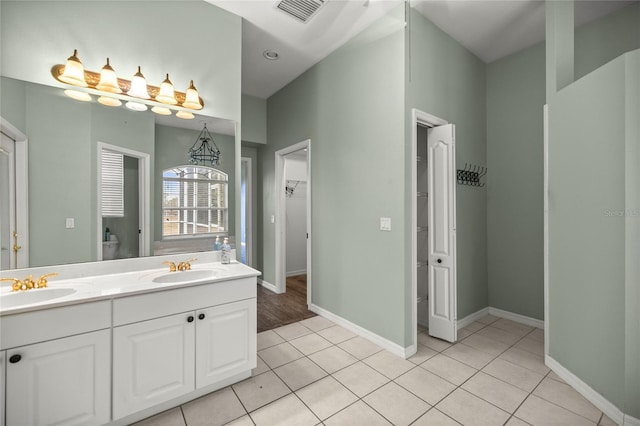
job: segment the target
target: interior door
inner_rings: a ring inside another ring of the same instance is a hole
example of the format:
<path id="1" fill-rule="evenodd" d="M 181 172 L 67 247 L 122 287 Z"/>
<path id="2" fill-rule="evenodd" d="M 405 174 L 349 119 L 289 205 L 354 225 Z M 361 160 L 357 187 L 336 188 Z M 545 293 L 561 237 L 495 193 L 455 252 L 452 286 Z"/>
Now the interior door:
<path id="1" fill-rule="evenodd" d="M 457 339 L 456 260 L 455 158 L 455 126 L 450 124 L 429 128 L 427 146 L 428 176 L 429 180 L 428 187 L 428 265 L 429 309 L 429 335 L 452 342 Z"/>
<path id="2" fill-rule="evenodd" d="M 16 230 L 16 219 L 15 215 L 16 211 L 15 182 L 15 141 L 2 133 L 0 147 L 0 270 L 16 269 L 16 253 L 14 250 L 15 239 L 13 234 Z"/>

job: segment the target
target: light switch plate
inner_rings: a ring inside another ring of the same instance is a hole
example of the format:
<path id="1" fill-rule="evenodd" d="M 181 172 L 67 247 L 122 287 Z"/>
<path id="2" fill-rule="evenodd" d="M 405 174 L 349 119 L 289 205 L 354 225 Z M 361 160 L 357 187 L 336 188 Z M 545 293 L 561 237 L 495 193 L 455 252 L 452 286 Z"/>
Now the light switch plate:
<path id="1" fill-rule="evenodd" d="M 275 216 L 273 215 L 271 215 L 270 220 L 273 225 L 275 222 Z"/>
<path id="2" fill-rule="evenodd" d="M 380 217 L 380 230 L 383 231 L 391 231 L 391 218 L 385 217 Z"/>
<path id="3" fill-rule="evenodd" d="M 74 218 L 66 218 L 66 228 L 74 228 L 75 226 L 75 222 Z"/>

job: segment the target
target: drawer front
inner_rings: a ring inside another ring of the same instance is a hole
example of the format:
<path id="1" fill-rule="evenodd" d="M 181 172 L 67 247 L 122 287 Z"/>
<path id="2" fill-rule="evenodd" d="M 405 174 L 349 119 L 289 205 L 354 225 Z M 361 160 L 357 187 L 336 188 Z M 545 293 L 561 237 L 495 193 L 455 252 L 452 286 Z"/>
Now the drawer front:
<path id="1" fill-rule="evenodd" d="M 6 349 L 45 341 L 107 328 L 111 327 L 111 300 L 60 307 L 4 316 L 0 317 L 0 349 Z"/>
<path id="2" fill-rule="evenodd" d="M 115 299 L 113 301 L 113 326 L 118 326 L 199 309 L 250 298 L 255 298 L 257 294 L 256 281 L 255 277 L 246 278 L 187 287 Z"/>

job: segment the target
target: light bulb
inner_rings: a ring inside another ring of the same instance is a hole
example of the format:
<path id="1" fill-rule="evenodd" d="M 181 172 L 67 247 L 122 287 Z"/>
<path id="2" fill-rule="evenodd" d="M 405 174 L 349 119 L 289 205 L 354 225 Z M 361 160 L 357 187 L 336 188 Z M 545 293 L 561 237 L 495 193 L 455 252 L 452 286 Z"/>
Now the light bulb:
<path id="1" fill-rule="evenodd" d="M 155 106 L 150 110 L 155 113 L 161 115 L 171 115 L 171 110 L 168 108 L 156 106 Z"/>
<path id="2" fill-rule="evenodd" d="M 119 86 L 116 74 L 114 70 L 110 65 L 108 57 L 107 60 L 106 65 L 102 68 L 100 76 L 100 80 L 95 89 L 112 93 L 123 93 Z"/>
<path id="3" fill-rule="evenodd" d="M 77 56 L 77 50 L 74 50 L 73 55 L 68 58 L 65 66 L 63 74 L 58 77 L 61 81 L 69 84 L 82 87 L 89 87 L 85 79 L 83 66 L 81 62 Z"/>
<path id="4" fill-rule="evenodd" d="M 159 94 L 155 97 L 156 101 L 168 104 L 174 105 L 178 103 L 175 97 L 174 87 L 169 79 L 169 75 L 167 73 L 166 79 L 161 83 Z"/>
<path id="5" fill-rule="evenodd" d="M 179 111 L 176 113 L 176 117 L 178 117 L 182 119 L 193 119 L 194 117 L 194 116 L 191 112 L 183 111 Z"/>
<path id="6" fill-rule="evenodd" d="M 182 106 L 187 108 L 199 110 L 203 107 L 200 101 L 198 93 L 193 83 L 193 80 L 190 80 L 190 85 L 186 92 L 186 96 Z"/>
<path id="7" fill-rule="evenodd" d="M 148 109 L 146 105 L 141 103 L 129 101 L 124 105 L 128 108 L 135 111 L 145 111 Z"/>
<path id="8" fill-rule="evenodd" d="M 117 107 L 122 105 L 122 102 L 118 99 L 105 96 L 102 96 L 98 98 L 98 102 L 104 105 L 108 106 Z"/>
<path id="9" fill-rule="evenodd" d="M 138 70 L 131 80 L 131 86 L 129 91 L 127 95 L 143 99 L 150 99 L 150 97 L 147 88 L 146 81 L 143 75 L 139 65 Z"/>
<path id="10" fill-rule="evenodd" d="M 64 94 L 73 99 L 81 101 L 91 101 L 92 99 L 90 95 L 88 93 L 75 90 L 66 89 L 68 90 L 64 90 Z"/>

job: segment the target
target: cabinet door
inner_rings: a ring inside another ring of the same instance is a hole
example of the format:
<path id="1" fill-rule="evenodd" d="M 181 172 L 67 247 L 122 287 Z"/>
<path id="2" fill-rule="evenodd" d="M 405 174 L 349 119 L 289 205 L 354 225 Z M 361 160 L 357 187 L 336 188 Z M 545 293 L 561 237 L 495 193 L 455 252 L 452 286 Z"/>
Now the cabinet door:
<path id="1" fill-rule="evenodd" d="M 0 351 L 0 426 L 5 426 L 5 382 L 6 384 L 5 377 L 5 369 L 6 351 Z"/>
<path id="2" fill-rule="evenodd" d="M 249 299 L 231 303 L 197 311 L 196 342 L 196 386 L 200 388 L 214 383 L 251 369 L 256 366 L 256 299 Z"/>
<path id="3" fill-rule="evenodd" d="M 113 335 L 113 366 L 114 370 L 113 385 L 113 410 L 115 420 L 141 410 L 183 395 L 194 390 L 194 372 L 195 322 L 193 313 L 184 313 L 114 328 Z"/>
<path id="4" fill-rule="evenodd" d="M 111 380 L 110 357 L 110 330 L 103 330 L 22 347 L 6 351 L 7 358 L 6 367 L 7 392 L 6 397 L 6 421 L 8 425 L 44 425 L 63 424 L 96 425 L 110 422 L 110 386 Z"/>

